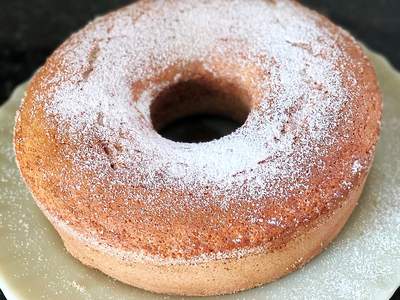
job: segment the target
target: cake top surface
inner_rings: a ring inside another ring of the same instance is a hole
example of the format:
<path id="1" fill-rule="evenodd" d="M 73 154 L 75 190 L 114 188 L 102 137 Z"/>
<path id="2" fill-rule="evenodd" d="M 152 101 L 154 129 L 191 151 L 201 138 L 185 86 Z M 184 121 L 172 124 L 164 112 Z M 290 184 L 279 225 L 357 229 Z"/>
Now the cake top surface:
<path id="1" fill-rule="evenodd" d="M 208 1 L 159 2 L 158 5 L 130 7 L 105 19 L 97 20 L 63 47 L 61 55 L 66 69 L 52 77 L 58 85 L 51 102 L 46 102 L 46 112 L 58 119 L 61 133 L 67 130 L 71 139 L 76 138 L 76 143 L 81 143 L 82 136 L 86 139 L 96 137 L 108 143 L 120 143 L 124 150 L 115 159 L 129 165 L 135 165 L 144 185 L 154 188 L 178 185 L 185 187 L 196 187 L 211 184 L 225 195 L 237 197 L 233 192 L 246 181 L 248 190 L 245 195 L 252 199 L 268 196 L 288 195 L 288 189 L 266 188 L 265 184 L 275 185 L 287 178 L 294 190 L 305 185 L 311 169 L 310 157 L 324 153 L 315 149 L 316 145 L 332 144 L 337 142 L 331 132 L 336 126 L 337 115 L 349 97 L 341 81 L 340 69 L 336 65 L 341 55 L 333 35 L 327 28 L 317 28 L 317 21 L 308 15 L 298 15 L 298 7 L 285 1 L 274 4 L 263 1 L 248 2 Z M 149 109 L 156 93 L 171 82 L 152 85 L 133 102 L 131 89 L 135 82 L 153 78 L 174 65 L 198 61 L 211 73 L 215 72 L 212 58 L 220 56 L 243 65 L 249 65 L 271 75 L 258 82 L 263 99 L 251 113 L 246 124 L 232 135 L 207 143 L 182 144 L 163 139 L 152 130 Z M 105 158 L 102 154 L 94 159 L 86 167 L 104 169 Z M 292 128 L 282 135 L 282 131 L 289 121 Z M 117 135 L 119 131 L 130 136 L 124 139 Z M 292 116 L 287 113 L 291 108 L 296 110 Z M 144 116 L 145 126 L 138 126 Z M 299 138 L 297 147 L 294 138 Z"/>

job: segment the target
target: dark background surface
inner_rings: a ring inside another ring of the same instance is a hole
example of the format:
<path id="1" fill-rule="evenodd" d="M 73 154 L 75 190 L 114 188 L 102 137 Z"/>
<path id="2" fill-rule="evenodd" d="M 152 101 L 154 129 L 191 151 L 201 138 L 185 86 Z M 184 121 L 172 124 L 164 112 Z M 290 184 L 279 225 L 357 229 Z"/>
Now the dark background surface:
<path id="1" fill-rule="evenodd" d="M 34 0 L 0 0 L 0 104 L 7 99 L 15 86 L 23 81 L 27 80 L 61 42 L 73 32 L 79 29 L 95 16 L 100 15 L 112 9 L 120 7 L 131 2 L 126 0 L 88 0 L 78 1 Z M 301 0 L 308 6 L 316 9 L 347 29 L 360 40 L 372 49 L 385 55 L 396 68 L 400 70 L 400 0 L 395 0 Z M 392 299 L 400 299 L 400 291 L 398 290 Z M 0 290 L 0 300 L 4 299 Z"/>

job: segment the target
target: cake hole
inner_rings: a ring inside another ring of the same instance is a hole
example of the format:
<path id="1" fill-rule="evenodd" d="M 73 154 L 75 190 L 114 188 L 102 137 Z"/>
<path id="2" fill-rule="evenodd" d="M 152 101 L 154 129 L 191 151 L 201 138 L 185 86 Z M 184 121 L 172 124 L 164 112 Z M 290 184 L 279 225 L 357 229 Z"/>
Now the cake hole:
<path id="1" fill-rule="evenodd" d="M 227 135 L 233 132 L 244 124 L 248 116 L 250 109 L 249 98 L 246 92 L 233 84 L 219 80 L 192 79 L 191 80 L 179 82 L 161 91 L 151 104 L 150 111 L 152 124 L 155 130 L 163 137 L 176 142 L 193 143 L 198 143 L 211 141 Z"/>

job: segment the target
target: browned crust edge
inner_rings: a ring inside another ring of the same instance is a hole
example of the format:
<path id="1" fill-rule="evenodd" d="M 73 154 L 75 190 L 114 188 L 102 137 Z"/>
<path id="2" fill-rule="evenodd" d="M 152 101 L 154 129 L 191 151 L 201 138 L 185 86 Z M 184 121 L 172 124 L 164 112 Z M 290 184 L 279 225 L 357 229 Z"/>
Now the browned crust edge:
<path id="1" fill-rule="evenodd" d="M 125 283 L 153 292 L 175 295 L 202 296 L 228 294 L 255 287 L 275 280 L 301 267 L 322 251 L 338 234 L 351 214 L 356 205 L 365 183 L 365 178 L 362 183 L 350 193 L 347 199 L 343 199 L 342 206 L 326 217 L 315 226 L 288 242 L 282 249 L 274 251 L 248 255 L 237 259 L 231 258 L 211 261 L 198 264 L 176 265 L 157 265 L 149 263 L 129 261 L 99 251 L 91 245 L 83 243 L 62 228 L 57 224 L 53 224 L 61 236 L 68 251 L 76 258 L 86 265 L 97 269 Z"/>

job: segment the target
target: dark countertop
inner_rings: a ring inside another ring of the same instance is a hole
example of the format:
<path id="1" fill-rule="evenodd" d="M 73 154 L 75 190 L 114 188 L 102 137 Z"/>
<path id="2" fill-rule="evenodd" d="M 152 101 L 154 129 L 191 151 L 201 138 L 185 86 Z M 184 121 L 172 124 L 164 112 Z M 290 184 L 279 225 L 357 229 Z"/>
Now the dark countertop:
<path id="1" fill-rule="evenodd" d="M 52 0 L 8 0 L 0 2 L 0 104 L 7 99 L 15 86 L 23 81 L 27 80 L 38 67 L 43 64 L 46 58 L 64 39 L 87 23 L 93 17 L 132 2 L 125 0 L 70 1 Z M 374 50 L 384 54 L 396 68 L 400 70 L 400 1 L 395 0 L 301 0 L 307 5 L 318 10 L 347 29 L 360 40 Z M 392 299 L 400 299 L 400 293 L 398 289 Z M 0 300 L 3 299 L 0 290 Z"/>

